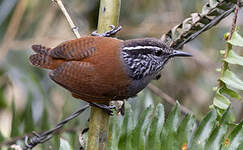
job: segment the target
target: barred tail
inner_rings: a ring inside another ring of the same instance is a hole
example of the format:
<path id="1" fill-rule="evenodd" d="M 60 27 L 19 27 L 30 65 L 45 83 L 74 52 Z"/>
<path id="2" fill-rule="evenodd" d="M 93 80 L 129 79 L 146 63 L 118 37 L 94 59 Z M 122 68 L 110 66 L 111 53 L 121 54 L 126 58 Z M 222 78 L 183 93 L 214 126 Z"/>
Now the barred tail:
<path id="1" fill-rule="evenodd" d="M 48 54 L 48 51 L 52 48 L 48 48 L 44 46 L 40 45 L 32 45 L 32 48 L 36 53 L 41 54 Z"/>
<path id="2" fill-rule="evenodd" d="M 55 59 L 53 59 L 50 55 L 49 57 L 48 51 L 51 49 L 40 45 L 33 45 L 32 48 L 37 54 L 34 54 L 29 57 L 30 63 L 35 66 L 48 69 L 54 69 L 58 66 L 63 62 L 63 60 Z"/>

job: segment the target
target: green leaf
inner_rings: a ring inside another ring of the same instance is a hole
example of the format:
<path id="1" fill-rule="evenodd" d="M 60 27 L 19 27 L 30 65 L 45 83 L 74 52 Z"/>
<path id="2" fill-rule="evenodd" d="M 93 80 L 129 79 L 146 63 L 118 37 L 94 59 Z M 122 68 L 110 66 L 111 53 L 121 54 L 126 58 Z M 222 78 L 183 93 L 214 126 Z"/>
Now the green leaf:
<path id="1" fill-rule="evenodd" d="M 208 115 L 204 117 L 196 131 L 193 137 L 193 143 L 191 149 L 193 150 L 197 150 L 204 149 L 205 147 L 206 140 L 208 139 L 210 135 L 215 124 L 217 115 L 216 110 L 213 110 L 207 114 Z"/>
<path id="2" fill-rule="evenodd" d="M 133 129 L 133 120 L 131 106 L 128 102 L 125 102 L 125 115 L 123 120 L 121 129 L 121 133 L 118 145 L 119 149 L 120 150 L 125 150 L 132 149 L 132 135 L 131 133 Z"/>
<path id="3" fill-rule="evenodd" d="M 114 115 L 110 118 L 109 131 L 109 139 L 107 144 L 108 150 L 118 150 L 118 149 L 117 145 L 118 147 L 119 137 L 119 127 L 120 129 L 118 122 L 118 117 L 116 114 Z"/>
<path id="4" fill-rule="evenodd" d="M 222 87 L 224 88 L 221 88 L 219 92 L 222 93 L 224 93 L 230 96 L 231 97 L 236 99 L 239 100 L 241 99 L 241 97 L 238 93 L 233 90 L 230 89 L 226 87 Z"/>
<path id="5" fill-rule="evenodd" d="M 23 117 L 24 121 L 24 132 L 26 133 L 30 133 L 34 130 L 35 126 L 34 127 L 34 122 L 32 114 L 32 97 L 31 93 L 29 93 L 27 103 L 25 109 L 25 110 L 22 117 Z"/>
<path id="6" fill-rule="evenodd" d="M 162 131 L 161 138 L 162 138 L 161 149 L 176 149 L 175 146 L 176 146 L 175 142 L 177 142 L 176 139 L 176 132 L 178 128 L 180 120 L 180 113 L 179 104 L 178 102 L 171 112 L 168 117 L 165 123 L 164 127 Z"/>
<path id="7" fill-rule="evenodd" d="M 243 127 L 242 129 L 243 122 L 236 126 L 236 127 L 227 138 L 227 134 L 230 122 L 231 114 L 230 107 L 225 111 L 221 118 L 218 115 L 218 121 L 216 120 L 217 116 L 217 113 L 215 109 L 207 114 L 203 119 L 200 124 L 198 128 L 196 129 L 197 124 L 195 118 L 191 115 L 186 115 L 182 122 L 180 124 L 180 116 L 179 103 L 175 106 L 169 115 L 163 127 L 164 117 L 164 110 L 162 105 L 158 104 L 154 113 L 154 119 L 148 119 L 152 116 L 151 111 L 152 107 L 147 108 L 140 116 L 139 120 L 136 125 L 136 129 L 133 129 L 132 115 L 131 109 L 129 104 L 125 104 L 125 115 L 122 124 L 122 128 L 118 124 L 114 124 L 117 131 L 114 132 L 119 132 L 121 136 L 119 140 L 118 148 L 114 145 L 110 144 L 109 147 L 110 150 L 143 150 L 147 149 L 156 150 L 160 149 L 163 150 L 181 150 L 186 148 L 192 150 L 237 150 L 235 149 L 241 150 L 243 147 Z M 150 126 L 149 131 L 148 128 L 150 122 L 152 122 Z M 158 139 L 161 132 L 161 140 Z M 111 142 L 115 142 L 112 139 Z"/>
<path id="8" fill-rule="evenodd" d="M 62 132 L 62 137 L 60 139 L 60 146 L 61 144 L 61 140 L 64 140 L 64 143 L 69 145 L 69 146 L 71 150 L 75 148 L 73 148 L 74 146 L 73 135 L 69 133 L 65 132 L 63 134 Z M 78 135 L 76 133 L 76 139 Z"/>
<path id="9" fill-rule="evenodd" d="M 243 143 L 241 143 L 239 147 L 238 146 L 237 150 L 242 150 L 243 148 Z"/>
<path id="10" fill-rule="evenodd" d="M 5 138 L 4 137 L 1 132 L 0 130 L 0 143 L 4 141 Z"/>
<path id="11" fill-rule="evenodd" d="M 243 90 L 243 81 L 242 81 L 232 72 L 227 69 L 224 73 L 222 77 L 219 79 L 228 85 L 234 88 L 241 90 Z"/>
<path id="12" fill-rule="evenodd" d="M 72 150 L 70 144 L 65 140 L 61 138 L 60 139 L 60 146 L 59 150 Z"/>
<path id="13" fill-rule="evenodd" d="M 141 116 L 140 116 L 136 126 L 134 130 L 131 132 L 133 132 L 132 135 L 133 136 L 132 141 L 132 145 L 133 149 L 145 150 L 143 149 L 145 149 L 146 133 L 148 127 L 151 121 L 151 117 L 152 113 L 153 110 L 151 106 L 146 109 L 146 110 L 142 112 Z"/>
<path id="14" fill-rule="evenodd" d="M 7 107 L 6 98 L 4 92 L 5 86 L 1 86 L 3 87 L 0 87 L 0 109 L 3 108 Z"/>
<path id="15" fill-rule="evenodd" d="M 235 46 L 238 46 L 243 47 L 243 39 L 240 34 L 236 31 L 235 31 L 232 36 L 231 40 L 227 41 L 229 43 Z"/>
<path id="16" fill-rule="evenodd" d="M 227 132 L 227 124 L 223 124 L 217 127 L 217 128 L 213 130 L 213 132 L 210 136 L 210 137 L 207 142 L 206 147 L 205 149 L 210 150 L 220 150 L 221 144 L 223 140 L 225 135 Z"/>
<path id="17" fill-rule="evenodd" d="M 189 147 L 191 146 L 192 142 L 191 143 L 193 134 L 194 133 L 197 126 L 195 117 L 189 114 L 187 114 L 181 123 L 178 129 L 177 134 L 177 140 L 178 142 L 177 149 L 182 149 L 183 146 L 186 145 Z"/>
<path id="18" fill-rule="evenodd" d="M 239 55 L 232 50 L 230 50 L 228 54 L 227 58 L 224 59 L 225 61 L 231 64 L 235 64 L 243 66 L 243 57 Z"/>
<path id="19" fill-rule="evenodd" d="M 228 139 L 229 139 L 228 149 L 226 150 L 233 150 L 237 149 L 240 145 L 241 144 L 243 143 L 243 131 L 242 124 L 243 126 L 243 121 L 236 127 L 235 128 L 231 133 Z"/>
<path id="20" fill-rule="evenodd" d="M 213 104 L 217 107 L 221 109 L 226 110 L 229 106 L 231 102 L 230 101 L 227 97 L 223 96 L 219 91 L 221 90 L 217 90 L 216 94 L 213 100 Z"/>
<path id="21" fill-rule="evenodd" d="M 50 125 L 49 120 L 48 115 L 49 117 L 47 109 L 45 106 L 42 114 L 41 123 L 41 130 L 44 131 L 49 129 L 50 127 Z"/>
<path id="22" fill-rule="evenodd" d="M 15 104 L 14 100 L 12 100 L 11 108 L 12 114 L 12 119 L 11 128 L 11 132 L 10 137 L 15 137 L 20 136 L 19 128 L 20 126 L 20 122 L 19 118 L 16 113 Z"/>
<path id="23" fill-rule="evenodd" d="M 160 150 L 160 135 L 162 131 L 164 122 L 164 108 L 162 104 L 158 104 L 156 108 L 155 112 L 150 128 L 148 137 L 146 145 L 146 149 L 159 150 Z"/>
<path id="24" fill-rule="evenodd" d="M 208 139 L 206 144 L 206 148 L 204 149 L 211 150 L 220 150 L 221 146 L 222 141 L 223 142 L 225 134 L 227 133 L 227 127 L 228 129 L 227 123 L 230 117 L 230 112 L 229 110 L 230 106 L 225 112 L 223 115 L 221 119 L 214 130 L 213 131 L 209 138 Z"/>

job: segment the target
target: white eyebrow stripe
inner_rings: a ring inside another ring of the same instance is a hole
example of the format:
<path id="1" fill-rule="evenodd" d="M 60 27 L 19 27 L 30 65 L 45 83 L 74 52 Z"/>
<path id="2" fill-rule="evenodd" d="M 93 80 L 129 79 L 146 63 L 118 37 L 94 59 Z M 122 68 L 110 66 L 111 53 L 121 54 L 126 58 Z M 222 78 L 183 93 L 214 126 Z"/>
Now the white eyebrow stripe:
<path id="1" fill-rule="evenodd" d="M 155 46 L 137 46 L 133 47 L 123 47 L 123 50 L 132 50 L 145 49 L 151 49 L 158 50 L 162 50 L 162 48 Z"/>

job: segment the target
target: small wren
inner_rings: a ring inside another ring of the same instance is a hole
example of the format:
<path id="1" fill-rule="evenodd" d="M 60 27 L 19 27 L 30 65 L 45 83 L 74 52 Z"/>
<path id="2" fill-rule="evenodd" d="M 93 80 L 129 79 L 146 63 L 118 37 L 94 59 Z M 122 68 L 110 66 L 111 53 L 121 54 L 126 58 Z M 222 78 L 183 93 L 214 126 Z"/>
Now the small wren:
<path id="1" fill-rule="evenodd" d="M 73 97 L 84 100 L 97 106 L 100 107 L 99 103 L 106 103 L 115 100 L 122 100 L 136 96 L 136 94 L 146 87 L 151 80 L 159 78 L 161 71 L 170 58 L 178 56 L 191 56 L 191 54 L 173 49 L 168 46 L 158 39 L 152 38 L 147 38 L 127 40 L 124 41 L 116 38 L 105 37 L 115 33 L 121 29 L 116 29 L 114 28 L 110 31 L 100 35 L 96 33 L 92 33 L 99 36 L 85 36 L 77 39 L 64 42 L 53 48 L 49 48 L 39 45 L 33 45 L 32 49 L 37 53 L 30 56 L 30 62 L 35 66 L 52 70 L 49 74 L 49 77 L 55 82 L 70 91 Z"/>

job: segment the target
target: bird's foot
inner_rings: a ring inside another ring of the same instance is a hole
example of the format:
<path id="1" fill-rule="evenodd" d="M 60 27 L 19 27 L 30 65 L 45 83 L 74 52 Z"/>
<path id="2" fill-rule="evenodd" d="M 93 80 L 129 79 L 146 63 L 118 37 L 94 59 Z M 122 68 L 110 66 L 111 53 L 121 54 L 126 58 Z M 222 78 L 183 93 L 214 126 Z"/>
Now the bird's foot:
<path id="1" fill-rule="evenodd" d="M 97 104 L 99 103 L 90 102 L 90 105 L 97 107 L 107 112 L 109 115 L 113 115 L 113 111 L 116 107 L 113 105 Z"/>
<path id="2" fill-rule="evenodd" d="M 108 37 L 109 37 L 116 34 L 116 33 L 122 29 L 122 26 L 115 27 L 114 25 L 110 25 L 110 26 L 112 29 L 103 33 L 97 33 L 97 31 L 92 32 L 91 35 L 93 36 Z"/>
<path id="3" fill-rule="evenodd" d="M 118 113 L 119 111 L 122 116 L 124 116 L 125 112 L 125 103 L 124 101 L 121 107 L 118 111 Z"/>
<path id="4" fill-rule="evenodd" d="M 120 101 L 116 100 L 115 100 L 115 96 L 114 99 L 115 101 L 111 101 L 110 104 L 111 105 L 117 106 L 116 107 L 116 112 L 119 116 L 119 114 L 124 115 L 125 109 L 125 100 L 118 100 Z"/>

